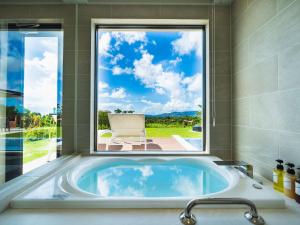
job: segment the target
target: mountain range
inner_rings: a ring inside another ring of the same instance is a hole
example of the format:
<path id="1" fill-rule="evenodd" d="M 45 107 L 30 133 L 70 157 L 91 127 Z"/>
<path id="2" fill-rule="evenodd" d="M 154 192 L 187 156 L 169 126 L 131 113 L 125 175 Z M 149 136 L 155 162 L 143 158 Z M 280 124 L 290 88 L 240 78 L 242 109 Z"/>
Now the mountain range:
<path id="1" fill-rule="evenodd" d="M 191 116 L 197 116 L 197 111 L 185 111 L 183 112 L 177 112 L 165 113 L 154 115 L 144 115 L 147 117 L 158 117 L 162 118 L 169 117 L 176 117 Z"/>

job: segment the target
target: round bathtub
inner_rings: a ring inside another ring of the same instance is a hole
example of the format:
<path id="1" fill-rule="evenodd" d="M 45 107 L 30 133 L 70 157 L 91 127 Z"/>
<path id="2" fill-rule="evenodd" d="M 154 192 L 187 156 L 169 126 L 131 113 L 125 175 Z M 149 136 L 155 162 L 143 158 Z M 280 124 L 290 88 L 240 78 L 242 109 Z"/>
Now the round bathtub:
<path id="1" fill-rule="evenodd" d="M 79 196 L 91 198 L 120 199 L 183 199 L 199 197 L 207 197 L 219 194 L 227 191 L 235 186 L 238 181 L 238 176 L 234 173 L 226 168 L 216 166 L 212 161 L 211 157 L 191 158 L 169 158 L 157 157 L 155 158 L 91 158 L 82 162 L 67 173 L 65 179 L 68 181 L 64 183 L 69 192 L 75 193 Z"/>

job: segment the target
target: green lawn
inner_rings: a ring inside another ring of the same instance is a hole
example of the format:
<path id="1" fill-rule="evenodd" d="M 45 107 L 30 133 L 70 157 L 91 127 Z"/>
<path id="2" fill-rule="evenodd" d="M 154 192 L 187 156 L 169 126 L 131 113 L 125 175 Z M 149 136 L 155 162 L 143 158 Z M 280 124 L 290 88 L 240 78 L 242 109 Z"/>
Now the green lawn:
<path id="1" fill-rule="evenodd" d="M 47 155 L 48 153 L 51 142 L 51 140 L 49 139 L 42 139 L 44 140 L 30 141 L 25 141 L 24 143 L 23 162 L 26 163 L 36 159 Z M 57 149 L 55 148 L 53 149 L 51 149 L 51 151 L 55 151 Z"/>
<path id="2" fill-rule="evenodd" d="M 160 138 L 158 137 L 165 138 L 170 137 L 173 135 L 178 135 L 184 138 L 201 138 L 203 133 L 193 132 L 191 127 L 181 127 L 179 128 L 146 128 L 146 132 L 147 138 Z M 101 136 L 104 137 L 111 137 L 111 134 L 105 134 Z"/>

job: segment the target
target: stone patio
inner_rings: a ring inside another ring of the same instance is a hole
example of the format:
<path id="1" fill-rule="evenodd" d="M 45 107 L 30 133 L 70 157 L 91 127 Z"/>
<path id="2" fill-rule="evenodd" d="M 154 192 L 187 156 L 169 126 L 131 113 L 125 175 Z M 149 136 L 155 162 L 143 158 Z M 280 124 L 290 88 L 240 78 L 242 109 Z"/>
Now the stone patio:
<path id="1" fill-rule="evenodd" d="M 109 141 L 109 138 L 100 138 L 98 141 L 98 151 L 141 151 L 145 151 L 145 146 L 136 141 L 129 141 L 125 140 L 121 141 L 115 141 L 113 142 L 109 145 L 107 150 L 106 150 L 106 146 Z M 168 138 L 147 138 L 147 151 L 187 151 L 177 140 L 172 137 Z"/>

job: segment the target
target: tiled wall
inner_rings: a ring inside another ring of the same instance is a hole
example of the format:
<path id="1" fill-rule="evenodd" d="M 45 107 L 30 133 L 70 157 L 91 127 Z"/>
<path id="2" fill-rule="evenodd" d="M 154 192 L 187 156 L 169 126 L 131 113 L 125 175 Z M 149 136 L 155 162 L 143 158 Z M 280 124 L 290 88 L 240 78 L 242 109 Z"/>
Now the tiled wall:
<path id="1" fill-rule="evenodd" d="M 274 160 L 278 158 L 296 163 L 300 167 L 300 41 L 300 1 L 296 0 L 236 0 L 232 6 L 232 34 L 233 74 L 232 78 L 233 94 L 232 107 L 233 115 L 233 150 L 235 158 L 247 161 L 253 164 L 255 169 L 266 177 L 271 178 Z"/>
<path id="2" fill-rule="evenodd" d="M 90 138 L 92 134 L 90 131 L 90 106 L 91 102 L 90 97 L 90 59 L 91 51 L 90 47 L 91 33 L 91 18 L 115 18 L 168 19 L 208 19 L 212 22 L 213 18 L 212 13 L 212 6 L 207 5 L 191 5 L 187 6 L 181 5 L 78 5 L 78 21 L 75 20 L 76 12 L 76 6 L 72 5 L 45 5 L 41 6 L 35 5 L 28 5 L 24 6 L 14 5 L 1 5 L 0 10 L 0 19 L 33 18 L 60 18 L 64 20 L 64 70 L 63 115 L 63 153 L 70 153 L 74 151 L 85 153 L 89 153 L 90 149 Z M 232 154 L 231 149 L 231 63 L 230 22 L 230 6 L 217 6 L 215 16 L 216 20 L 215 45 L 215 49 L 211 49 L 211 54 L 215 51 L 216 77 L 216 96 L 215 100 L 216 110 L 216 126 L 211 128 L 211 153 L 226 159 L 230 159 Z M 78 42 L 76 43 L 75 33 L 78 33 Z M 76 32 L 75 26 L 78 22 L 78 32 Z M 210 41 L 212 44 L 212 37 Z"/>

